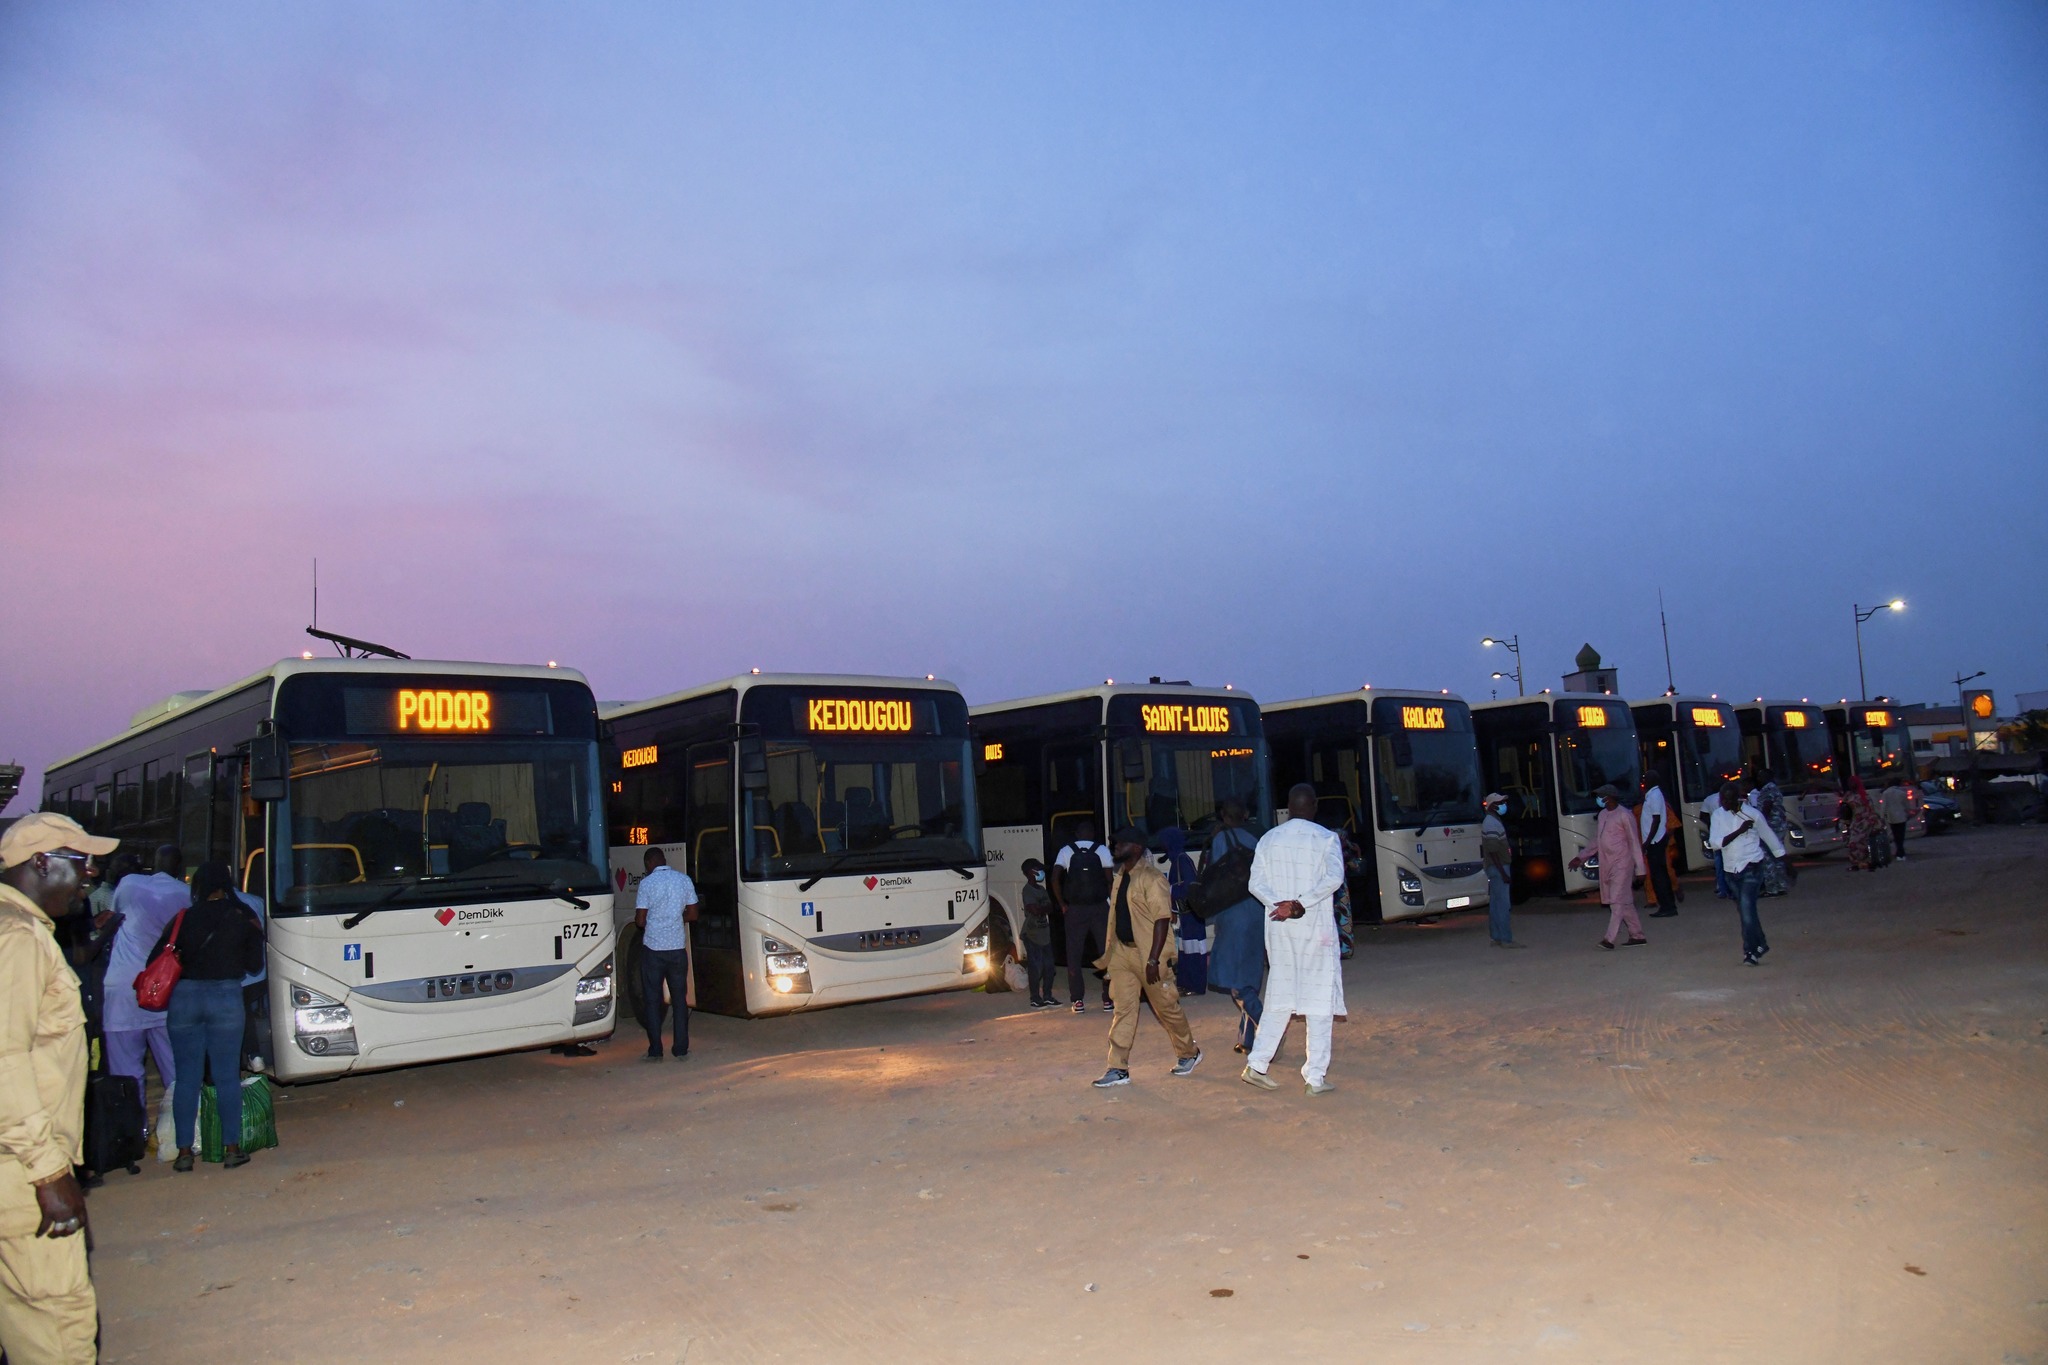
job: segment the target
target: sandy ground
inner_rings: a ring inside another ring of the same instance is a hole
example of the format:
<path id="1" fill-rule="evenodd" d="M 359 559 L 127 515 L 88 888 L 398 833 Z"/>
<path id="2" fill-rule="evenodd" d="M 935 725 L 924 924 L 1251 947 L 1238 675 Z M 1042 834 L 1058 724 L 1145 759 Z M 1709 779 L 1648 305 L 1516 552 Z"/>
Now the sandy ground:
<path id="1" fill-rule="evenodd" d="M 1915 844 L 1911 861 L 1874 875 L 1823 862 L 1764 912 L 1775 952 L 1760 970 L 1740 965 L 1734 911 L 1696 882 L 1680 919 L 1649 921 L 1649 947 L 1601 953 L 1602 913 L 1581 903 L 1544 902 L 1517 915 L 1528 952 L 1490 950 L 1481 917 L 1365 932 L 1346 979 L 1353 1016 L 1337 1030 L 1334 1097 L 1258 1093 L 1238 1082 L 1225 1000 L 1189 1002 L 1209 1056 L 1193 1079 L 1170 1080 L 1164 1034 L 1144 1020 L 1131 1088 L 1096 1093 L 1107 1016 L 1025 1011 L 1017 995 L 959 994 L 752 1023 L 700 1018 L 692 1059 L 649 1065 L 626 1034 L 586 1062 L 528 1053 L 290 1091 L 278 1108 L 284 1146 L 236 1172 L 118 1174 L 92 1198 L 107 1361 L 1051 1361 L 2048 1361 L 2048 1201 L 2042 1138 L 2048 1111 L 2048 828 L 1960 832 Z M 1281 1064 L 1299 1065 L 1299 1027 Z"/>

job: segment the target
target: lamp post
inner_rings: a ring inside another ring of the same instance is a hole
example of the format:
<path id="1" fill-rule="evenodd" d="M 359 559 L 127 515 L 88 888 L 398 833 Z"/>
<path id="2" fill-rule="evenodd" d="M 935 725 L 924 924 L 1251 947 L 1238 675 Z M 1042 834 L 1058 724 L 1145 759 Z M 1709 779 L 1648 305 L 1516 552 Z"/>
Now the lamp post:
<path id="1" fill-rule="evenodd" d="M 1519 637 L 1518 633 L 1506 638 L 1487 636 L 1482 638 L 1482 647 L 1489 647 L 1498 645 L 1506 649 L 1514 656 L 1515 662 L 1511 672 L 1494 672 L 1493 677 L 1497 679 L 1512 676 L 1517 684 L 1518 696 L 1525 696 L 1522 666 L 1520 658 Z"/>
<path id="2" fill-rule="evenodd" d="M 1987 675 L 1983 669 L 1967 676 L 1958 674 L 1954 681 L 1958 694 L 1958 713 L 1969 758 L 1969 786 L 1973 819 L 1978 819 L 1980 808 L 1977 787 L 1977 749 L 1968 705 L 1963 692 L 1963 685 Z"/>
<path id="3" fill-rule="evenodd" d="M 1882 611 L 1889 610 L 1895 612 L 1903 611 L 1906 605 L 1903 599 L 1897 598 L 1869 609 L 1862 609 L 1859 604 L 1851 603 L 1854 615 L 1859 674 L 1859 700 L 1867 700 L 1869 695 L 1864 670 L 1864 660 L 1860 632 L 1861 625 Z"/>

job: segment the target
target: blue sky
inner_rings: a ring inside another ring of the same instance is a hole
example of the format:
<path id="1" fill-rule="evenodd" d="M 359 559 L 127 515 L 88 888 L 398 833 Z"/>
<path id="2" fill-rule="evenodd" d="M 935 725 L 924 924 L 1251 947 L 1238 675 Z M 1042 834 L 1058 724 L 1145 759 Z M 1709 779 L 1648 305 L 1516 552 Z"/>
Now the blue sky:
<path id="1" fill-rule="evenodd" d="M 1590 639 L 1638 694 L 1663 687 L 1656 590 L 1664 589 L 1680 686 L 1740 695 L 1841 696 L 1856 684 L 1850 605 L 1903 594 L 1911 609 L 1865 628 L 1872 691 L 1938 700 L 1959 667 L 2010 693 L 2047 686 L 2048 328 L 2048 11 L 2031 4 L 1660 6 L 874 6 L 38 5 L 0 0 L 0 496 L 13 511 L 0 553 L 0 754 L 35 766 L 104 736 L 163 693 L 222 682 L 303 647 L 313 556 L 320 557 L 323 623 L 426 655 L 572 663 L 607 697 L 645 696 L 750 667 L 945 674 L 980 701 L 1147 673 L 1244 686 L 1269 700 L 1372 683 L 1489 691 L 1481 633 L 1520 632 L 1532 679 L 1552 684 Z"/>

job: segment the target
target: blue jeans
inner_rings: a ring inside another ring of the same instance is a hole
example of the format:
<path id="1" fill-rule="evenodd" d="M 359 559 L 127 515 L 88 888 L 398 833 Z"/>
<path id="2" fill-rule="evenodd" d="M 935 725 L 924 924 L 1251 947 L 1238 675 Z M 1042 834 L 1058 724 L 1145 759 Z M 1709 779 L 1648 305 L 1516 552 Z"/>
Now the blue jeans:
<path id="1" fill-rule="evenodd" d="M 1230 995 L 1240 1008 L 1239 1043 L 1248 1054 L 1254 1044 L 1258 1026 L 1263 1014 L 1261 987 L 1254 986 L 1248 988 L 1230 991 Z"/>
<path id="2" fill-rule="evenodd" d="M 1746 956 L 1758 955 L 1768 947 L 1758 912 L 1758 901 L 1763 879 L 1764 865 L 1759 861 L 1744 868 L 1732 877 L 1742 927 L 1743 949 Z"/>
<path id="3" fill-rule="evenodd" d="M 1715 893 L 1717 898 L 1728 899 L 1735 898 L 1731 882 L 1724 869 L 1723 853 L 1717 850 L 1712 853 L 1715 875 Z"/>
<path id="4" fill-rule="evenodd" d="M 1488 863 L 1485 870 L 1488 885 L 1489 929 L 1491 938 L 1497 942 L 1512 942 L 1510 876 L 1503 870 Z"/>
<path id="5" fill-rule="evenodd" d="M 643 948 L 639 951 L 639 972 L 642 1006 L 641 1021 L 649 1039 L 649 1052 L 656 1055 L 660 1054 L 664 1018 L 668 1012 L 663 1000 L 663 988 L 665 984 L 674 1018 L 672 1055 L 682 1057 L 689 1051 L 687 990 L 688 976 L 688 949 L 664 950 Z"/>
<path id="6" fill-rule="evenodd" d="M 194 1149 L 196 1124 L 203 1084 L 209 1065 L 215 1090 L 223 1144 L 239 1147 L 242 1135 L 241 1048 L 246 1021 L 240 980 L 186 980 L 175 986 L 166 1015 L 176 1074 L 173 1103 L 176 1139 L 179 1150 Z"/>

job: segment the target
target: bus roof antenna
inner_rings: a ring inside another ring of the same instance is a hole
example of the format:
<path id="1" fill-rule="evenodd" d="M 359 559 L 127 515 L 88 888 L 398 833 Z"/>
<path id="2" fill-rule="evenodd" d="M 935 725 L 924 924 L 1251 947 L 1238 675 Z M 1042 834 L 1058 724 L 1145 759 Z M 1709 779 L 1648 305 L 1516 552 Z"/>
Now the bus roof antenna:
<path id="1" fill-rule="evenodd" d="M 367 658 L 377 656 L 400 660 L 409 660 L 411 656 L 385 646 L 309 626 L 305 629 L 309 635 L 333 643 L 343 658 Z"/>

